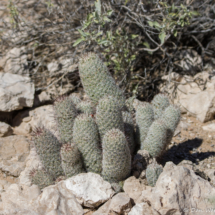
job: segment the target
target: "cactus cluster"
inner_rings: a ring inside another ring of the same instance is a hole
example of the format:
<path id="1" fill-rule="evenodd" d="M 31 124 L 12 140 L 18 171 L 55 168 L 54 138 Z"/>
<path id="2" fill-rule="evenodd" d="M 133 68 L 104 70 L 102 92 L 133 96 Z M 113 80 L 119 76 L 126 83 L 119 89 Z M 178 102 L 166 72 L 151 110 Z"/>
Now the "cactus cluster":
<path id="1" fill-rule="evenodd" d="M 124 180 L 130 175 L 132 158 L 139 144 L 142 149 L 146 149 L 154 157 L 160 156 L 165 149 L 172 137 L 175 129 L 180 119 L 180 113 L 178 108 L 169 104 L 168 98 L 160 94 L 151 103 L 143 103 L 138 105 L 136 112 L 136 123 L 133 117 L 134 116 L 133 97 L 129 99 L 125 103 L 125 98 L 122 92 L 116 84 L 107 68 L 97 54 L 89 53 L 80 59 L 79 64 L 79 70 L 80 76 L 85 92 L 89 98 L 87 101 L 83 101 L 76 95 L 72 95 L 68 97 L 61 97 L 56 100 L 54 104 L 55 117 L 59 136 L 57 139 L 48 129 L 42 127 L 35 130 L 34 135 L 32 139 L 37 152 L 43 165 L 44 169 L 40 171 L 36 171 L 32 175 L 32 182 L 38 184 L 40 188 L 53 184 L 59 176 L 70 177 L 83 172 L 93 172 L 101 175 L 105 180 L 109 181 L 116 190 L 120 190 L 119 182 Z"/>
<path id="2" fill-rule="evenodd" d="M 152 100 L 151 104 L 147 103 L 143 103 L 138 105 L 136 115 L 137 129 L 136 127 L 137 133 L 137 139 L 141 146 L 141 149 L 147 150 L 152 156 L 156 158 L 162 156 L 162 155 L 171 141 L 172 138 L 179 122 L 181 113 L 179 108 L 169 103 L 168 97 L 162 94 L 158 94 Z"/>

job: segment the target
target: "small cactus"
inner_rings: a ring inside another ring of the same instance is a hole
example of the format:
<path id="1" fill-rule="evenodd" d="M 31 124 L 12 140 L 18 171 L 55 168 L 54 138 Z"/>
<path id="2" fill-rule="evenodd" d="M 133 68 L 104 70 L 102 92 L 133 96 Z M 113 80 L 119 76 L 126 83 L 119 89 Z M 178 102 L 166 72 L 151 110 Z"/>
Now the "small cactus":
<path id="1" fill-rule="evenodd" d="M 148 185 L 153 187 L 155 186 L 158 179 L 160 175 L 163 171 L 163 167 L 154 162 L 154 163 L 151 164 L 147 166 L 146 173 L 146 177 Z"/>
<path id="2" fill-rule="evenodd" d="M 99 100 L 105 96 L 110 95 L 112 95 L 117 98 L 118 101 L 121 109 L 125 104 L 125 99 L 122 92 L 116 84 L 107 67 L 102 61 L 97 54 L 93 53 L 88 53 L 79 60 L 79 72 L 82 84 L 86 93 L 94 104 L 97 104 Z"/>
<path id="3" fill-rule="evenodd" d="M 157 94 L 153 99 L 151 103 L 152 103 L 154 114 L 154 118 L 155 120 L 161 117 L 162 115 L 162 114 L 166 108 L 170 105 L 168 97 L 162 94 Z"/>
<path id="4" fill-rule="evenodd" d="M 61 142 L 64 143 L 71 142 L 72 140 L 72 131 L 75 118 L 77 114 L 77 112 L 75 106 L 70 97 L 60 97 L 55 101 L 54 106 L 55 115 L 57 123 L 57 127 L 60 135 Z"/>
<path id="5" fill-rule="evenodd" d="M 167 130 L 166 126 L 164 122 L 160 120 L 155 120 L 150 127 L 147 135 L 145 140 L 143 144 L 143 148 L 140 148 L 146 150 L 147 150 L 152 157 L 158 157 L 162 154 L 164 150 L 166 145 L 167 135 Z"/>
<path id="6" fill-rule="evenodd" d="M 77 146 L 82 155 L 85 167 L 88 172 L 100 173 L 101 172 L 102 164 L 102 157 L 101 150 L 99 147 L 99 135 L 97 126 L 94 120 L 90 115 L 82 114 L 75 119 L 73 130 L 73 142 L 78 145 Z"/>
<path id="7" fill-rule="evenodd" d="M 120 108 L 118 102 L 115 97 L 109 96 L 107 96 L 100 100 L 96 110 L 96 123 L 97 123 L 101 139 L 101 141 L 106 132 L 110 130 L 111 129 L 116 128 L 124 132 L 124 126 L 121 109 Z"/>
<path id="8" fill-rule="evenodd" d="M 136 138 L 139 145 L 141 145 L 141 148 L 145 148 L 144 147 L 143 145 L 148 132 L 150 127 L 154 120 L 154 114 L 153 109 L 151 105 L 151 104 L 144 102 L 145 103 L 141 103 L 137 106 L 136 117 L 136 122 L 137 126 L 136 131 Z"/>
<path id="9" fill-rule="evenodd" d="M 102 144 L 103 151 L 102 170 L 102 176 L 103 178 L 111 183 L 117 183 L 125 179 L 129 176 L 131 169 L 131 157 L 129 148 L 125 136 L 121 130 L 117 129 L 112 129 L 106 133 L 103 139 Z"/>
<path id="10" fill-rule="evenodd" d="M 76 145 L 74 144 L 64 144 L 61 148 L 60 155 L 61 153 L 62 167 L 63 169 L 65 174 L 68 178 L 76 175 L 80 173 L 84 172 L 83 166 L 83 162 L 82 159 L 81 154 L 78 149 Z"/>
<path id="11" fill-rule="evenodd" d="M 42 189 L 46 187 L 54 184 L 54 180 L 53 179 L 50 175 L 46 173 L 44 169 L 40 170 L 33 170 L 30 172 L 30 176 L 32 184 L 34 184 L 38 185 L 39 188 Z"/>
<path id="12" fill-rule="evenodd" d="M 32 138 L 37 154 L 38 154 L 43 165 L 47 173 L 51 175 L 53 179 L 55 179 L 59 176 L 63 175 L 63 170 L 61 166 L 61 162 L 60 153 L 61 144 L 53 134 L 48 130 L 42 127 L 41 127 L 34 129 L 33 140 Z"/>

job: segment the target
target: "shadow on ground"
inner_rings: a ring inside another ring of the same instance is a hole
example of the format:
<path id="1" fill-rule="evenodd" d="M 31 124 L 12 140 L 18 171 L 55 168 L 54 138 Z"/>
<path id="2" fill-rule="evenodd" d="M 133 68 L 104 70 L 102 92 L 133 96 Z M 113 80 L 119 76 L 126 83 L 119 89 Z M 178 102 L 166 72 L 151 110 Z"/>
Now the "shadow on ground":
<path id="1" fill-rule="evenodd" d="M 204 140 L 197 138 L 189 140 L 173 146 L 164 153 L 161 159 L 159 159 L 159 163 L 160 163 L 164 166 L 166 162 L 171 161 L 177 165 L 178 164 L 182 161 L 185 160 L 189 160 L 193 162 L 194 163 L 198 164 L 198 162 L 203 160 L 211 156 L 215 156 L 215 152 L 199 152 L 198 153 L 197 148 L 200 147 Z"/>

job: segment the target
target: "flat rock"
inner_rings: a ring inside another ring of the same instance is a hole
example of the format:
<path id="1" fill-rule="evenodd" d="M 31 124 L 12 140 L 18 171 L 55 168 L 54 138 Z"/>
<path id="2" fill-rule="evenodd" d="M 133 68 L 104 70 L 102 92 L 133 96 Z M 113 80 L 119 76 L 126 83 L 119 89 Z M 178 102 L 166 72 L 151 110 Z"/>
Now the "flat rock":
<path id="1" fill-rule="evenodd" d="M 203 130 L 208 131 L 215 131 L 215 123 L 213 123 L 203 126 L 202 127 Z"/>
<path id="2" fill-rule="evenodd" d="M 4 122 L 0 122 L 0 137 L 5 137 L 11 135 L 13 132 L 11 126 Z"/>
<path id="3" fill-rule="evenodd" d="M 94 211 L 93 215 L 100 215 L 104 213 L 109 214 L 111 213 L 122 214 L 128 213 L 131 209 L 132 207 L 131 200 L 126 193 L 117 193 L 113 198 L 109 200 L 103 205 L 95 212 Z"/>
<path id="4" fill-rule="evenodd" d="M 15 47 L 7 52 L 6 56 L 3 57 L 0 61 L 0 68 L 3 68 L 3 70 L 5 73 L 9 73 L 23 75 L 29 75 L 28 64 L 27 58 L 27 54 L 26 47 L 19 47 L 21 48 Z"/>
<path id="5" fill-rule="evenodd" d="M 87 173 L 82 173 L 66 180 L 64 182 L 68 190 L 69 189 L 73 193 L 80 204 L 87 207 L 92 208 L 97 207 L 103 203 L 107 201 L 114 195 L 114 191 L 113 191 L 109 182 L 103 180 L 103 179 L 100 175 L 93 173 L 89 172 Z"/>
<path id="6" fill-rule="evenodd" d="M 141 202 L 143 203 L 139 203 L 134 206 L 128 214 L 129 215 L 159 215 L 161 214 L 156 211 L 156 210 L 149 206 L 147 202 Z"/>
<path id="7" fill-rule="evenodd" d="M 10 112 L 14 110 L 18 110 L 23 108 L 24 107 L 31 107 L 33 106 L 34 98 L 34 94 L 35 90 L 34 85 L 31 81 L 29 77 L 24 77 L 19 75 L 7 73 L 4 73 L 0 72 L 0 102 L 1 100 L 0 107 L 0 111 L 6 112 Z"/>
<path id="8" fill-rule="evenodd" d="M 42 194 L 37 185 L 28 186 L 22 185 L 22 186 L 15 184 L 10 185 L 6 192 L 2 193 L 2 201 L 0 204 L 0 210 L 3 214 L 8 215 L 58 215 L 56 214 L 65 215 L 83 215 L 84 211 L 74 196 L 71 191 L 66 188 L 64 183 L 62 181 L 57 184 L 44 188 Z"/>
<path id="9" fill-rule="evenodd" d="M 31 171 L 36 170 L 40 170 L 44 167 L 43 166 L 39 158 L 39 157 L 36 152 L 35 148 L 31 148 L 30 152 L 25 162 L 25 166 L 24 170 L 20 173 L 19 178 L 19 184 L 22 185 L 31 186 L 31 182 L 30 175 Z"/>
<path id="10" fill-rule="evenodd" d="M 182 166 L 176 166 L 171 162 L 167 162 L 165 166 L 163 171 L 159 177 L 155 187 L 147 187 L 147 189 L 143 191 L 141 196 L 138 202 L 148 202 L 154 210 L 159 212 L 162 215 L 173 214 L 177 215 L 182 214 L 186 215 L 193 214 L 193 211 L 200 211 L 195 213 L 196 215 L 202 214 L 202 210 L 204 213 L 209 208 L 213 208 L 211 201 L 211 199 L 215 198 L 215 188 L 211 186 L 209 182 L 196 175 L 193 171 L 186 168 Z M 207 212 L 207 214 L 212 214 L 214 213 Z"/>
<path id="11" fill-rule="evenodd" d="M 27 138 L 23 136 L 8 136 L 10 137 L 6 137 L 0 138 L 0 167 L 1 171 L 5 172 L 6 174 L 18 177 L 20 173 L 24 170 L 25 166 L 25 161 L 29 153 L 30 149 L 29 142 Z"/>
<path id="12" fill-rule="evenodd" d="M 143 184 L 142 184 L 140 180 L 133 176 L 131 177 L 130 177 L 124 181 L 123 189 L 128 196 L 136 203 L 140 196 L 141 196 L 142 192 L 142 191 L 146 189 L 146 186 Z"/>

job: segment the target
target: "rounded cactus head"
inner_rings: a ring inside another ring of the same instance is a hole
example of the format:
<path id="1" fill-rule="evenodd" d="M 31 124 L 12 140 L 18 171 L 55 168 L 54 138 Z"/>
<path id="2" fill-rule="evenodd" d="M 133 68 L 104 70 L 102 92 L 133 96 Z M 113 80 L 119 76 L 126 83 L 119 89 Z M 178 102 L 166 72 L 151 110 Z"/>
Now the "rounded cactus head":
<path id="1" fill-rule="evenodd" d="M 103 178 L 111 183 L 116 183 L 125 179 L 129 176 L 131 169 L 131 157 L 130 152 L 126 138 L 123 132 L 118 129 L 110 129 L 104 136 L 102 143 L 103 152 L 102 169 L 102 174 Z"/>
<path id="2" fill-rule="evenodd" d="M 161 117 L 164 110 L 170 105 L 169 100 L 167 96 L 163 94 L 157 94 L 153 99 L 151 103 L 152 103 L 154 114 L 154 116 L 155 120 Z"/>
<path id="3" fill-rule="evenodd" d="M 153 163 L 148 166 L 147 165 L 146 173 L 146 177 L 148 185 L 154 187 L 160 175 L 163 171 L 163 167 L 159 165 L 155 162 L 153 162 Z"/>
<path id="4" fill-rule="evenodd" d="M 79 60 L 79 72 L 82 84 L 87 95 L 89 96 L 92 103 L 97 104 L 100 99 L 107 95 L 112 95 L 117 98 L 121 108 L 123 108 L 125 104 L 125 98 L 122 92 L 116 84 L 115 81 L 108 70 L 107 66 L 106 66 L 98 55 L 90 52 L 82 56 Z"/>
<path id="5" fill-rule="evenodd" d="M 72 140 L 72 131 L 75 118 L 77 116 L 77 112 L 74 104 L 72 101 L 71 97 L 62 96 L 58 98 L 57 98 L 54 104 L 54 111 L 57 124 L 57 126 L 60 136 L 61 142 L 64 143 L 71 142 Z"/>

